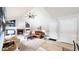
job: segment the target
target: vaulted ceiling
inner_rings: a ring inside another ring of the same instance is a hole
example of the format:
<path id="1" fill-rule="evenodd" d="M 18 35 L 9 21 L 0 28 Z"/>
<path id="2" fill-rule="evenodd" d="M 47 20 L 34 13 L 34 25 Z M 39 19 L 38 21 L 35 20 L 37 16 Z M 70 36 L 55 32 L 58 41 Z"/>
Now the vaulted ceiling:
<path id="1" fill-rule="evenodd" d="M 66 16 L 70 15 L 77 14 L 79 13 L 79 7 L 49 7 L 51 8 L 47 7 L 43 9 L 45 9 L 52 17 L 59 17 Z"/>
<path id="2" fill-rule="evenodd" d="M 79 13 L 79 7 L 43 7 L 45 8 L 42 7 L 47 13 L 53 17 L 58 17 L 70 15 Z M 36 7 L 6 7 L 6 14 L 7 18 L 14 18 L 19 17 L 25 15 L 25 14 L 28 10 L 32 10 L 34 8 L 38 8 Z"/>
<path id="3" fill-rule="evenodd" d="M 28 8 L 24 7 L 6 7 L 6 15 L 8 19 L 15 18 L 19 17 L 24 16 L 27 11 L 32 9 L 32 7 L 26 7 Z"/>

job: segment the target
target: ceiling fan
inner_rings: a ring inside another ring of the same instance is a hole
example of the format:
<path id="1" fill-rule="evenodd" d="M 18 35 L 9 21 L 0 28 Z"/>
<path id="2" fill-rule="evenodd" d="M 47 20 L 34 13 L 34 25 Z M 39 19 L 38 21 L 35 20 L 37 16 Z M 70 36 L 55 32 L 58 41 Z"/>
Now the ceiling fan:
<path id="1" fill-rule="evenodd" d="M 27 19 L 34 19 L 36 17 L 34 16 L 38 16 L 33 13 L 34 12 L 29 11 L 29 13 L 28 11 L 26 15 L 25 15 Z"/>

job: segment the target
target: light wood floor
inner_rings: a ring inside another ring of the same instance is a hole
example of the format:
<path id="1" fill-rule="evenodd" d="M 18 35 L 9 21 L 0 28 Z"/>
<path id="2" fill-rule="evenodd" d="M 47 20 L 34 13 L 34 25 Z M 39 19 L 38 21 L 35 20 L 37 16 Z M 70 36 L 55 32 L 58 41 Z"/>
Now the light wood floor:
<path id="1" fill-rule="evenodd" d="M 73 45 L 71 44 L 61 42 L 53 41 L 47 40 L 49 41 L 47 41 L 40 46 L 41 47 L 37 49 L 40 50 L 40 48 L 42 48 L 48 51 L 73 51 Z"/>
<path id="2" fill-rule="evenodd" d="M 73 45 L 71 44 L 60 42 L 48 40 L 38 39 L 32 39 L 34 40 L 30 40 L 21 42 L 19 49 L 21 51 L 73 51 Z"/>

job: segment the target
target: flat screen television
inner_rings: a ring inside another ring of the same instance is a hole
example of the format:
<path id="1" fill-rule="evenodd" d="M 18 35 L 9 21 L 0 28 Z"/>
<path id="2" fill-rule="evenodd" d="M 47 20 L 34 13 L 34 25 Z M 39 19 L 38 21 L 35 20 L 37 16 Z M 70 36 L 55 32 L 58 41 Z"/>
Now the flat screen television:
<path id="1" fill-rule="evenodd" d="M 15 30 L 13 29 L 7 29 L 6 31 L 6 35 L 15 35 Z"/>

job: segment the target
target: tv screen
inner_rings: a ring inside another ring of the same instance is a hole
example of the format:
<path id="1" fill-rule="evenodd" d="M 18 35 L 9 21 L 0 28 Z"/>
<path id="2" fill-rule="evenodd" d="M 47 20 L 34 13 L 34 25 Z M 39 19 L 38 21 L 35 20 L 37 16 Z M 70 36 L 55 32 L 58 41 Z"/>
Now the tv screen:
<path id="1" fill-rule="evenodd" d="M 15 35 L 15 30 L 13 29 L 10 29 L 6 30 L 6 35 Z"/>

